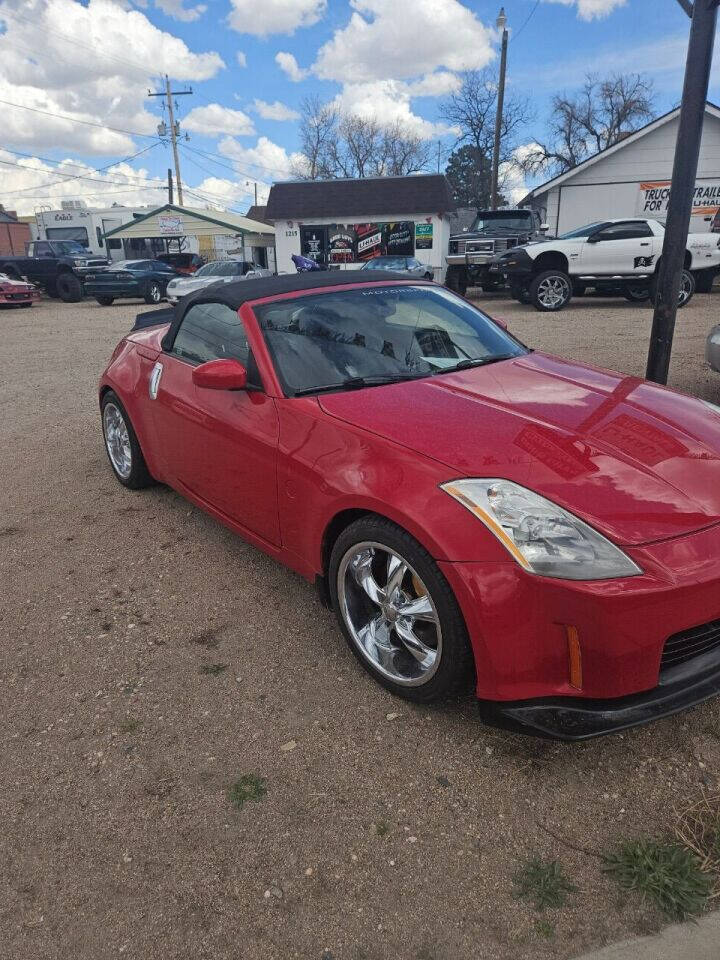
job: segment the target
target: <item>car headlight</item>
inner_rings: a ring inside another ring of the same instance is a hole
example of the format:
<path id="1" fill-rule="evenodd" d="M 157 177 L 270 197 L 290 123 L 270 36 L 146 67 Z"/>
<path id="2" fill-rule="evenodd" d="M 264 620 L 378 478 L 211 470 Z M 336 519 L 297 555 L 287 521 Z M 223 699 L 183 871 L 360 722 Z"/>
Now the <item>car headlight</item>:
<path id="1" fill-rule="evenodd" d="M 709 401 L 703 399 L 700 401 L 716 414 L 720 416 L 720 406 Z"/>
<path id="2" fill-rule="evenodd" d="M 644 572 L 616 546 L 580 519 L 552 502 L 528 489 L 505 479 L 472 479 L 458 480 L 440 485 L 442 489 L 478 517 L 506 548 L 513 558 L 528 572 L 544 576 L 572 580 L 594 580 L 636 576 Z"/>
<path id="3" fill-rule="evenodd" d="M 74 263 L 76 267 L 85 267 L 88 265 L 88 261 L 85 259 L 78 259 L 74 261 Z"/>

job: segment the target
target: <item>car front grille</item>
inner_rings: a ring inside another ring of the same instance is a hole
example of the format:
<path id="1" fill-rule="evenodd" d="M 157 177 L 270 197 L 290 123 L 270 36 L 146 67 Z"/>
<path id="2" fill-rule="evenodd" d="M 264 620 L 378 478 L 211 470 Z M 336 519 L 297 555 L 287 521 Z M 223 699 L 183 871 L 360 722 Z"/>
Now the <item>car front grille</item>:
<path id="1" fill-rule="evenodd" d="M 710 622 L 673 635 L 667 639 L 661 659 L 660 672 L 677 666 L 714 649 L 720 647 L 720 620 L 715 620 Z"/>

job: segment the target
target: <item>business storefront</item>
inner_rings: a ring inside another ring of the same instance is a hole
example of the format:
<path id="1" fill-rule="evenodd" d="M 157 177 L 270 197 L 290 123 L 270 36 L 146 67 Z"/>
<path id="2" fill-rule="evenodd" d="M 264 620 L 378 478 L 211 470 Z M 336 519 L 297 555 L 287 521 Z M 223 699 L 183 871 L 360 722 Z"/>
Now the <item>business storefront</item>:
<path id="1" fill-rule="evenodd" d="M 450 231 L 450 214 L 454 208 L 450 186 L 444 175 L 421 176 L 356 180 L 300 182 L 275 184 L 271 189 L 266 215 L 275 223 L 278 270 L 291 272 L 294 268 L 291 258 L 293 254 L 301 254 L 326 267 L 353 269 L 378 256 L 412 257 L 429 266 L 440 280 Z"/>

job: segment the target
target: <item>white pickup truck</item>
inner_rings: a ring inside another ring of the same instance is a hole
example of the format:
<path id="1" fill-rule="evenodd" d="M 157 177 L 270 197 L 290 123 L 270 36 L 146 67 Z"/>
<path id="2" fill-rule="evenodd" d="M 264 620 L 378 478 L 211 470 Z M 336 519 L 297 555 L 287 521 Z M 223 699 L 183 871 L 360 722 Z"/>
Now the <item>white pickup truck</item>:
<path id="1" fill-rule="evenodd" d="M 664 238 L 664 226 L 655 219 L 610 220 L 593 223 L 551 240 L 534 242 L 512 248 L 492 261 L 490 273 L 507 276 L 513 297 L 523 302 L 531 302 L 539 311 L 557 311 L 563 309 L 574 295 L 582 295 L 587 287 L 620 289 L 630 301 L 641 301 L 651 296 Z M 720 236 L 710 233 L 691 233 L 688 237 L 679 305 L 684 307 L 696 290 L 709 293 L 714 278 L 720 268 Z"/>

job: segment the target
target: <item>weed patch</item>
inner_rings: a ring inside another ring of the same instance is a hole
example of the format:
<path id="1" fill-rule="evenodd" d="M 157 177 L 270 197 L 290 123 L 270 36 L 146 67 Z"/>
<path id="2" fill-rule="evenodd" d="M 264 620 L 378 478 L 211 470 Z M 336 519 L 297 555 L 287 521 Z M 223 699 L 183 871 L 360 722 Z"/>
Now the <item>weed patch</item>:
<path id="1" fill-rule="evenodd" d="M 222 674 L 228 669 L 228 664 L 206 664 L 201 666 L 199 672 L 204 675 L 215 676 Z"/>
<path id="2" fill-rule="evenodd" d="M 542 911 L 548 908 L 559 908 L 565 904 L 568 894 L 575 892 L 576 888 L 566 875 L 557 861 L 543 861 L 539 856 L 533 856 L 513 875 L 513 882 L 516 888 L 516 895 L 520 898 L 531 901 L 537 911 Z"/>
<path id="3" fill-rule="evenodd" d="M 228 798 L 232 806 L 237 810 L 241 810 L 247 801 L 259 801 L 266 795 L 267 791 L 266 782 L 264 778 L 251 774 L 247 774 L 242 776 L 233 783 L 228 791 Z"/>
<path id="4" fill-rule="evenodd" d="M 681 921 L 700 914 L 704 908 L 710 893 L 711 884 L 708 875 L 702 872 L 699 860 L 692 852 L 679 844 L 650 840 L 639 840 L 625 844 L 614 854 L 606 858 L 604 870 L 614 877 L 624 888 L 636 891 L 656 905 L 666 918 L 675 921 Z"/>

